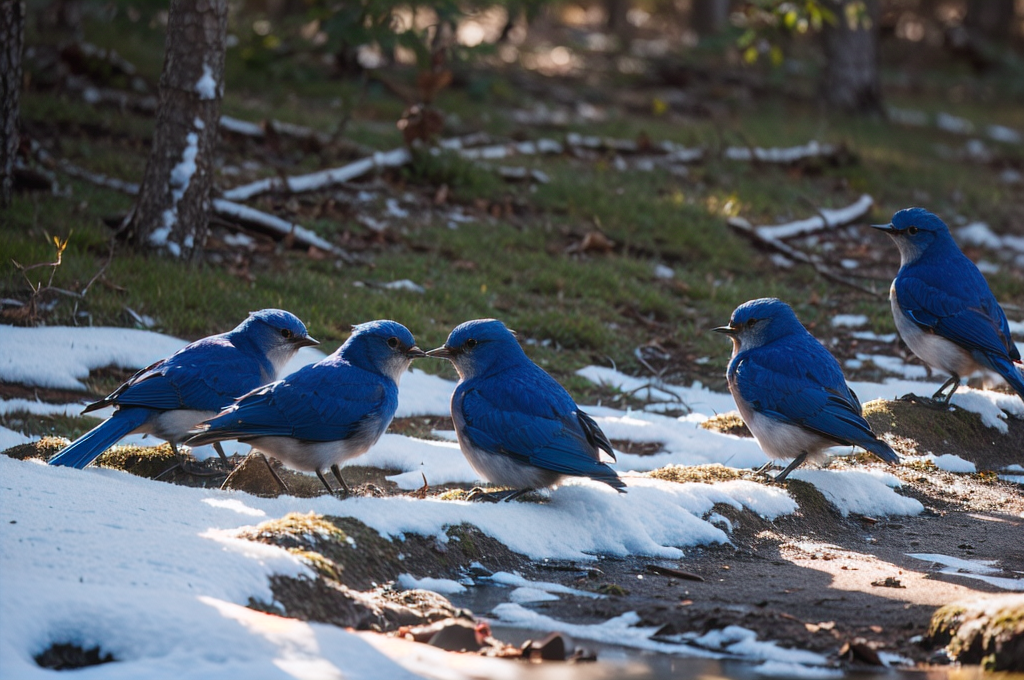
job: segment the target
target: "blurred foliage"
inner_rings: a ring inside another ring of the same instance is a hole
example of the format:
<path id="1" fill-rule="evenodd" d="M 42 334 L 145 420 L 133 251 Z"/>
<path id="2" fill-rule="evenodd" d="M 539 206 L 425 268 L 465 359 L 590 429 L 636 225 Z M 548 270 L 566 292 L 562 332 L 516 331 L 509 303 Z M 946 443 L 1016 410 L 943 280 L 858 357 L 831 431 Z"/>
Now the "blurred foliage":
<path id="1" fill-rule="evenodd" d="M 785 0 L 749 0 L 740 9 L 737 15 L 743 31 L 738 39 L 737 44 L 746 63 L 753 64 L 765 56 L 774 67 L 782 65 L 786 45 L 796 36 L 820 32 L 826 24 L 835 25 L 841 18 L 852 30 L 859 27 L 871 29 L 871 20 L 865 2 L 858 0 L 842 3 L 840 17 L 830 8 L 836 5 L 822 0 L 804 0 L 800 2 Z"/>

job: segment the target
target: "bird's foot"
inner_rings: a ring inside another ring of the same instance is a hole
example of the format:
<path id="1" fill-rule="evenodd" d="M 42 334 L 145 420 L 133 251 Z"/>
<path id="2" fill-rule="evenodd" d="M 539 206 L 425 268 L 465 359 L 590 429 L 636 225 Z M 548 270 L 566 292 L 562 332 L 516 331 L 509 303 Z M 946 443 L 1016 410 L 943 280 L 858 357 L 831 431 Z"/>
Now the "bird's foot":
<path id="1" fill-rule="evenodd" d="M 934 398 L 917 395 L 912 393 L 908 393 L 898 398 L 897 401 L 916 404 L 937 410 L 946 410 L 949 405 L 948 400 Z"/>
<path id="2" fill-rule="evenodd" d="M 487 491 L 480 487 L 475 487 L 469 491 L 465 498 L 466 501 L 475 502 L 483 502 L 496 503 L 500 501 L 501 499 L 497 493 Z"/>

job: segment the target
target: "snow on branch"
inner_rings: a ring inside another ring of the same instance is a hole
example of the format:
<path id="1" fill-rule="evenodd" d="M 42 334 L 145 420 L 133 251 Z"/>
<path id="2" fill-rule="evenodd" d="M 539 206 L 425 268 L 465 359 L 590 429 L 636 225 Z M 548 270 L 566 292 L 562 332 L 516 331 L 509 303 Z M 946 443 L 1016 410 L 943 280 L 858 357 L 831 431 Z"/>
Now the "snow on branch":
<path id="1" fill-rule="evenodd" d="M 798 162 L 809 158 L 834 156 L 840 150 L 835 145 L 818 143 L 815 139 L 806 144 L 797 146 L 768 148 L 754 147 L 728 147 L 723 154 L 726 159 L 741 161 L 755 161 L 765 163 L 789 164 Z"/>
<path id="2" fill-rule="evenodd" d="M 743 234 L 759 245 L 782 255 L 794 261 L 809 265 L 822 277 L 876 297 L 883 297 L 884 293 L 864 286 L 837 273 L 821 262 L 816 257 L 787 244 L 780 239 L 808 233 L 830 226 L 837 226 L 851 222 L 866 213 L 873 203 L 870 196 L 864 195 L 857 202 L 846 208 L 835 210 L 821 210 L 818 217 L 775 227 L 756 227 L 743 217 L 731 217 L 726 224 Z M 793 225 L 800 225 L 799 230 L 795 229 Z"/>
<path id="3" fill-rule="evenodd" d="M 873 198 L 865 193 L 854 203 L 846 207 L 837 209 L 820 209 L 817 216 L 780 225 L 755 227 L 757 234 L 764 238 L 775 239 L 784 239 L 842 225 L 848 224 L 866 215 L 873 205 Z"/>
<path id="4" fill-rule="evenodd" d="M 347 261 L 352 261 L 351 255 L 308 229 L 288 221 L 244 205 L 221 199 L 213 199 L 213 206 L 214 210 L 218 216 L 231 219 L 238 222 L 256 227 L 283 237 L 292 237 L 296 243 L 317 248 Z"/>
<path id="5" fill-rule="evenodd" d="M 313 191 L 352 180 L 378 168 L 399 167 L 411 161 L 411 154 L 407 148 L 400 147 L 387 152 L 380 152 L 338 168 L 333 168 L 304 175 L 285 178 L 273 177 L 246 184 L 223 192 L 223 197 L 229 201 L 243 201 L 259 195 L 273 191 L 287 191 L 291 193 L 300 193 Z"/>

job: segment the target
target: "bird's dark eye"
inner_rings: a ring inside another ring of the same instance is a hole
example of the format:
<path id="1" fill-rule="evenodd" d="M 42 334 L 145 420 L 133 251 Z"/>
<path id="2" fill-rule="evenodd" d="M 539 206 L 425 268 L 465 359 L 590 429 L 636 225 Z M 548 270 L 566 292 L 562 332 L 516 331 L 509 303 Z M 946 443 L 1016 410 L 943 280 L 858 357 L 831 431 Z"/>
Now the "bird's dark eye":
<path id="1" fill-rule="evenodd" d="M 397 348 L 399 344 L 399 341 L 397 337 L 390 337 L 387 341 L 388 346 L 393 349 Z"/>
<path id="2" fill-rule="evenodd" d="M 907 231 L 910 235 L 914 235 L 918 233 L 919 229 L 915 226 L 910 226 Z"/>
<path id="3" fill-rule="evenodd" d="M 291 338 L 293 334 L 292 333 L 289 329 L 282 329 L 281 332 L 282 337 L 286 339 L 290 339 Z"/>
<path id="4" fill-rule="evenodd" d="M 746 322 L 746 326 L 751 328 L 755 326 L 757 322 L 757 319 L 751 318 Z"/>
<path id="5" fill-rule="evenodd" d="M 465 345 L 467 349 L 471 349 L 475 347 L 477 345 L 477 341 L 475 339 L 469 338 L 465 343 Z"/>

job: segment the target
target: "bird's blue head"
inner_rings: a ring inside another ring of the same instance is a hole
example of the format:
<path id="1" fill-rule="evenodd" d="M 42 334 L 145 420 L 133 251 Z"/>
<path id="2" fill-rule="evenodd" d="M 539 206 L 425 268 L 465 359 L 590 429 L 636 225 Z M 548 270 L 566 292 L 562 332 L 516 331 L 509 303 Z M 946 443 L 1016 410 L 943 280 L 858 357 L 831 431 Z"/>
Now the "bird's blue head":
<path id="1" fill-rule="evenodd" d="M 320 343 L 309 335 L 305 326 L 296 316 L 289 312 L 277 309 L 264 309 L 253 313 L 229 334 L 244 342 L 250 342 L 267 356 L 277 373 L 288 362 L 300 347 L 317 345 Z"/>
<path id="2" fill-rule="evenodd" d="M 513 332 L 497 319 L 478 319 L 463 323 L 453 329 L 443 346 L 427 352 L 427 356 L 448 359 L 453 363 L 463 381 L 479 375 L 484 375 L 522 360 L 528 361 Z"/>
<path id="3" fill-rule="evenodd" d="M 764 345 L 797 332 L 806 332 L 790 306 L 777 298 L 762 298 L 745 302 L 734 310 L 729 325 L 712 329 L 729 336 L 734 342 L 734 353 Z"/>
<path id="4" fill-rule="evenodd" d="M 934 244 L 948 245 L 953 243 L 948 227 L 934 214 L 922 208 L 906 208 L 895 213 L 890 223 L 886 225 L 871 225 L 878 229 L 884 231 L 890 235 L 899 249 L 901 256 L 901 263 L 905 265 L 915 261 Z"/>
<path id="5" fill-rule="evenodd" d="M 424 352 L 416 346 L 414 337 L 404 325 L 390 320 L 376 320 L 354 326 L 352 334 L 337 351 L 346 361 L 365 370 L 382 374 L 389 377 L 397 383 L 414 358 L 425 356 Z"/>

